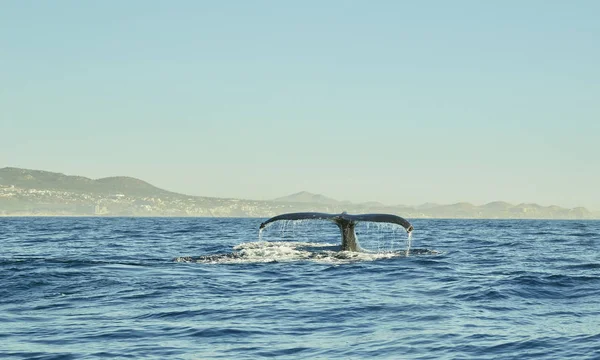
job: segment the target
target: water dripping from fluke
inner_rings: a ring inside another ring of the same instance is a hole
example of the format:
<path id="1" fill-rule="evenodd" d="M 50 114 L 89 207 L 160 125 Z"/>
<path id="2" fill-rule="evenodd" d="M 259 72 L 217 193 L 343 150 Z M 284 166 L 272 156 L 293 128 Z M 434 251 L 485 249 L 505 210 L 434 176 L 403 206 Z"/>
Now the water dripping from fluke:
<path id="1" fill-rule="evenodd" d="M 412 237 L 413 227 L 408 221 L 395 215 L 379 214 L 350 215 L 346 213 L 338 214 L 312 213 L 291 213 L 277 216 L 262 223 L 259 228 L 257 242 L 242 243 L 234 247 L 232 253 L 209 255 L 194 257 L 178 257 L 173 261 L 218 264 L 259 263 L 305 261 L 336 263 L 344 263 L 360 261 L 370 261 L 415 255 L 434 255 L 440 253 L 434 250 L 412 248 Z M 360 247 L 355 231 L 356 224 L 365 222 L 367 230 L 371 228 L 370 224 L 376 224 L 374 228 L 383 234 L 383 230 L 391 230 L 394 236 L 379 236 L 376 251 Z M 318 220 L 334 222 L 339 228 L 342 238 L 342 244 L 324 243 L 318 232 L 314 225 L 307 227 L 308 223 L 315 224 L 314 220 Z M 405 230 L 408 234 L 405 250 L 394 250 L 394 241 L 397 229 Z M 279 238 L 276 242 L 265 239 L 265 230 L 277 222 L 279 226 Z M 300 236 L 304 236 L 303 241 L 296 241 Z"/>

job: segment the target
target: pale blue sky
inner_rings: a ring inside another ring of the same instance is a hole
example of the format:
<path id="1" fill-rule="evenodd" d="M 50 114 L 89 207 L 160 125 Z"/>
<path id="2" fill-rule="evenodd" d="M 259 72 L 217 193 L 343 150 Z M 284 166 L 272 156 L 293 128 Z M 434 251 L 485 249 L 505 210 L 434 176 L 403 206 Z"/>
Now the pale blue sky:
<path id="1" fill-rule="evenodd" d="M 600 34 L 600 1 L 38 1 L 0 1 L 0 165 L 48 170 L 97 178 L 116 175 L 135 176 L 170 190 L 198 195 L 268 199 L 304 190 L 352 201 L 379 201 L 389 204 L 447 203 L 467 201 L 479 204 L 497 200 L 587 207 L 600 211 Z"/>

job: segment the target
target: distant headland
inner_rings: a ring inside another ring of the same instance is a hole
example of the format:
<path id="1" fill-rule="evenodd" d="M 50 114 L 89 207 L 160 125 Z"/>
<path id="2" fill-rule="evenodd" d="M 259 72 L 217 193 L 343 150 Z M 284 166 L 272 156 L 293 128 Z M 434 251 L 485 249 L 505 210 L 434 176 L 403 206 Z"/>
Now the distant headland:
<path id="1" fill-rule="evenodd" d="M 325 196 L 304 191 L 287 196 L 267 201 L 193 196 L 167 191 L 156 187 L 144 181 L 130 177 L 111 177 L 95 179 L 52 172 L 11 167 L 0 168 L 0 216 L 186 216 L 209 217 L 268 217 L 287 212 L 315 211 L 334 213 L 345 211 L 353 213 L 388 213 L 399 214 L 407 218 L 466 218 L 547 219 L 600 219 L 600 213 L 590 211 L 582 207 L 570 208 L 524 203 L 515 205 L 500 201 L 493 202 L 479 206 L 464 202 L 446 205 L 428 203 L 416 206 L 395 205 L 391 206 L 376 202 L 356 203 L 336 200 Z"/>

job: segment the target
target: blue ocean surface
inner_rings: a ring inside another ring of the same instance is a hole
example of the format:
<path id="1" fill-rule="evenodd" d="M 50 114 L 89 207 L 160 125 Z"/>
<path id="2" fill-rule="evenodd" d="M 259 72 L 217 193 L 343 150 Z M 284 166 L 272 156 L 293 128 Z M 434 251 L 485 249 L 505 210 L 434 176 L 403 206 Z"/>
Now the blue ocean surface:
<path id="1" fill-rule="evenodd" d="M 360 254 L 339 252 L 340 233 L 333 223 L 282 223 L 258 233 L 262 219 L 195 218 L 38 218 L 0 218 L 0 359 L 88 359 L 107 358 L 158 359 L 247 359 L 270 358 L 293 359 L 600 359 L 600 221 L 484 220 L 411 220 L 415 228 L 410 243 L 403 229 L 365 224 L 357 227 L 358 238 L 365 251 Z"/>

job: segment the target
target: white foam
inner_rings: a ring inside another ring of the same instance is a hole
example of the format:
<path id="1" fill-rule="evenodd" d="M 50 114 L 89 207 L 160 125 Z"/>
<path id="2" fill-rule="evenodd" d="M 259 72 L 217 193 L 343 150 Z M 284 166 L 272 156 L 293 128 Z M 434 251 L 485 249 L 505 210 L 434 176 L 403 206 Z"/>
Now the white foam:
<path id="1" fill-rule="evenodd" d="M 224 264 L 257 263 L 281 262 L 308 261 L 322 263 L 330 263 L 337 264 L 361 261 L 371 261 L 401 257 L 407 257 L 408 251 L 360 252 L 339 251 L 339 244 L 329 244 L 305 242 L 273 242 L 259 241 L 253 242 L 243 243 L 234 247 L 232 253 L 216 255 L 204 256 L 196 258 L 186 257 L 181 257 L 174 260 L 180 262 L 196 262 L 201 263 Z M 421 249 L 421 253 L 428 254 L 435 254 L 436 252 Z"/>
<path id="2" fill-rule="evenodd" d="M 359 240 L 361 247 L 364 251 L 356 252 L 340 251 L 340 244 L 323 243 L 339 238 L 339 234 L 334 227 L 328 227 L 327 221 L 316 221 L 312 219 L 302 219 L 300 220 L 286 220 L 270 223 L 259 230 L 257 242 L 243 243 L 234 247 L 231 253 L 194 257 L 181 257 L 174 260 L 182 262 L 216 263 L 220 264 L 239 263 L 257 263 L 306 261 L 328 263 L 346 263 L 360 261 L 372 261 L 412 255 L 432 255 L 438 252 L 425 249 L 411 249 L 412 241 L 412 232 L 405 238 L 405 229 L 397 224 L 373 222 L 358 222 L 356 230 L 364 244 Z"/>

